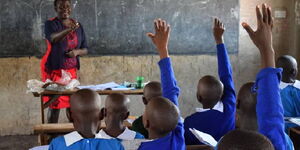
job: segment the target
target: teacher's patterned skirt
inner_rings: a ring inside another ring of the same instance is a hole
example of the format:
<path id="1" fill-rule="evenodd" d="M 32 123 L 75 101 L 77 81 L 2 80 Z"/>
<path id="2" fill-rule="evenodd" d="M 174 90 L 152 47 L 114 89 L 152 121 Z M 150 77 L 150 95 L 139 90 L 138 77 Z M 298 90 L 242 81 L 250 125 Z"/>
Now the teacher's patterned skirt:
<path id="1" fill-rule="evenodd" d="M 71 77 L 71 79 L 77 79 L 77 68 L 69 69 L 64 69 L 54 70 L 50 72 L 47 72 L 46 69 L 45 65 L 47 61 L 47 59 L 51 51 L 51 48 L 48 46 L 46 53 L 43 57 L 41 61 L 41 71 L 42 81 L 44 82 L 48 79 L 49 79 L 54 82 L 59 81 L 62 77 L 62 70 L 66 71 L 66 72 L 70 73 Z M 56 109 L 69 108 L 70 106 L 70 96 L 60 96 L 57 100 L 50 104 L 49 108 Z M 48 96 L 43 96 L 42 98 L 44 102 L 48 102 L 50 99 L 50 97 Z M 48 41 L 47 42 L 49 45 Z"/>

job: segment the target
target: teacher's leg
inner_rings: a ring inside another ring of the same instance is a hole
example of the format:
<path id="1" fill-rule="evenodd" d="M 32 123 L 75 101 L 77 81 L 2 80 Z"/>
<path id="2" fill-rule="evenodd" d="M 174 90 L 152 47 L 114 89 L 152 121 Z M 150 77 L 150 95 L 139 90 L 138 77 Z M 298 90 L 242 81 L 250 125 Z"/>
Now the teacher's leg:
<path id="1" fill-rule="evenodd" d="M 56 109 L 48 108 L 48 114 L 47 115 L 48 123 L 58 123 L 59 116 L 60 110 L 61 109 Z"/>

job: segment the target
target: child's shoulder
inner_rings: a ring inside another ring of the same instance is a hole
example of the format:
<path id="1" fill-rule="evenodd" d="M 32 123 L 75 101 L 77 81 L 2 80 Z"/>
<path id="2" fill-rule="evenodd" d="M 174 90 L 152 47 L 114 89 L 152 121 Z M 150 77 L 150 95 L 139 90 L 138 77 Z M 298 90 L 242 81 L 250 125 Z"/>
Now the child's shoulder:
<path id="1" fill-rule="evenodd" d="M 186 117 L 184 120 L 184 124 L 188 124 L 190 123 L 197 122 L 194 120 L 200 119 L 198 118 L 202 116 L 202 113 L 200 112 L 196 112 L 192 114 L 191 115 Z"/>
<path id="2" fill-rule="evenodd" d="M 298 80 L 297 79 L 293 85 L 293 87 L 294 87 L 299 90 L 300 90 L 300 81 Z"/>
<path id="3" fill-rule="evenodd" d="M 50 146 L 50 147 L 55 149 L 55 147 L 58 148 L 59 147 L 66 146 L 66 144 L 64 136 L 60 136 L 55 138 L 51 141 Z"/>
<path id="4" fill-rule="evenodd" d="M 298 80 L 296 80 L 295 83 L 291 84 L 293 83 L 286 83 L 281 81 L 279 87 L 281 91 L 295 89 L 300 90 L 300 81 Z"/>

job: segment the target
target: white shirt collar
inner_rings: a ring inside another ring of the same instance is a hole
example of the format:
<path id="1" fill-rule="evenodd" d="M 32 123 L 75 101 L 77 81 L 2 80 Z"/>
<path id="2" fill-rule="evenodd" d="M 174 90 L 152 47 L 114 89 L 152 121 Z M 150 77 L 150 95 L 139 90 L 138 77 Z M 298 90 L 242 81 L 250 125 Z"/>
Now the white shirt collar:
<path id="1" fill-rule="evenodd" d="M 222 113 L 224 112 L 224 104 L 220 101 L 211 109 L 206 109 L 200 108 L 196 108 L 196 112 L 205 112 L 211 110 L 216 110 Z"/>
<path id="2" fill-rule="evenodd" d="M 73 131 L 75 132 L 72 132 L 68 134 L 64 135 L 65 142 L 67 147 L 68 147 L 73 144 L 83 139 L 84 139 L 77 131 Z"/>
<path id="3" fill-rule="evenodd" d="M 120 134 L 117 138 L 117 139 L 126 140 L 134 140 L 136 135 L 136 132 L 131 130 L 126 127 L 123 133 Z M 106 139 L 114 139 L 114 137 L 109 136 L 102 128 L 96 136 L 97 138 Z"/>
<path id="4" fill-rule="evenodd" d="M 298 80 L 296 80 L 295 83 L 286 83 L 281 81 L 279 87 L 281 90 L 285 88 L 290 85 L 291 86 L 295 87 L 296 88 L 300 89 L 300 81 Z"/>

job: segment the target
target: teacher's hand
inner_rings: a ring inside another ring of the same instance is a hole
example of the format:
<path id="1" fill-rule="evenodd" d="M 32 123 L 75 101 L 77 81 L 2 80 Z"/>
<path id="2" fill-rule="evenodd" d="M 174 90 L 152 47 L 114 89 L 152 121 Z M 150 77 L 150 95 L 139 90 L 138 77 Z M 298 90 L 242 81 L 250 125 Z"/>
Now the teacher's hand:
<path id="1" fill-rule="evenodd" d="M 77 22 L 73 21 L 71 25 L 71 28 L 73 31 L 79 28 L 80 26 L 81 25 Z"/>
<path id="2" fill-rule="evenodd" d="M 74 50 L 70 51 L 67 53 L 66 54 L 67 56 L 72 58 L 78 56 L 77 50 Z"/>

